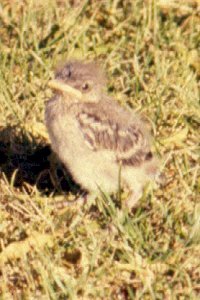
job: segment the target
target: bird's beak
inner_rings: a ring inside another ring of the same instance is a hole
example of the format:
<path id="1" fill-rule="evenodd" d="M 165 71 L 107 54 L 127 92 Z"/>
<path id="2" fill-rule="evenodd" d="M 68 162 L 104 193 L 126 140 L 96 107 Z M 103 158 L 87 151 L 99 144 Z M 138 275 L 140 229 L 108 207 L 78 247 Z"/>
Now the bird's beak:
<path id="1" fill-rule="evenodd" d="M 71 87 L 72 86 L 65 84 L 67 83 L 63 83 L 58 80 L 54 79 L 54 80 L 49 81 L 48 86 L 52 89 L 62 92 L 69 94 L 67 95 L 78 97 L 76 98 L 81 99 L 83 95 L 82 94 L 80 91 L 75 88 Z"/>

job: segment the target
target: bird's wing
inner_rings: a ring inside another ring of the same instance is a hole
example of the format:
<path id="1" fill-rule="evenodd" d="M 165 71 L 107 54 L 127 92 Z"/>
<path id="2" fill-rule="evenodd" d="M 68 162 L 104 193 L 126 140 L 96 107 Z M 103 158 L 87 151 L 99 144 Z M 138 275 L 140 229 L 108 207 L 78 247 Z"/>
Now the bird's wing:
<path id="1" fill-rule="evenodd" d="M 120 121 L 121 116 L 114 112 L 110 118 L 107 114 L 105 110 L 98 109 L 90 110 L 86 109 L 82 109 L 76 117 L 81 131 L 88 146 L 94 151 L 102 150 L 106 150 L 110 151 L 114 153 L 116 157 L 116 161 L 120 162 L 124 165 L 140 166 L 143 161 L 152 159 L 152 154 L 149 147 L 149 142 L 148 138 L 145 134 L 141 127 L 138 123 L 133 121 L 121 122 Z"/>

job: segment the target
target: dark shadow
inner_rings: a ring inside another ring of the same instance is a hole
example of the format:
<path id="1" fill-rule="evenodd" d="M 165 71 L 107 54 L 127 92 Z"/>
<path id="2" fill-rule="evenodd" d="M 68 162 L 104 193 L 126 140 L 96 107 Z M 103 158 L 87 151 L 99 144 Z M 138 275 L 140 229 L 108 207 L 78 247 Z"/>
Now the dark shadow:
<path id="1" fill-rule="evenodd" d="M 52 169 L 51 157 L 52 152 L 50 146 L 42 142 L 38 143 L 34 138 L 16 127 L 7 127 L 0 130 L 0 172 L 4 173 L 9 182 L 16 170 L 16 175 L 14 179 L 14 187 L 23 188 L 27 189 L 27 184 L 32 186 L 36 185 L 39 191 L 48 195 L 53 192 L 69 192 L 77 193 L 81 188 L 75 184 L 70 174 L 58 163 L 54 163 L 54 169 Z"/>

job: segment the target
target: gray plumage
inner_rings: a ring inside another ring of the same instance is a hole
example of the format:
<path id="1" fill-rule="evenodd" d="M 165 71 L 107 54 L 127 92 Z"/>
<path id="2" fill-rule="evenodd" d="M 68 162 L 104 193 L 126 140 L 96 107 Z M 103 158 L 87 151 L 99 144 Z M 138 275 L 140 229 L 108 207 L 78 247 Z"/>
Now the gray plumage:
<path id="1" fill-rule="evenodd" d="M 58 87 L 55 92 L 54 96 L 47 102 L 45 114 L 46 124 L 52 145 L 54 151 L 75 179 L 80 185 L 91 193 L 96 193 L 100 189 L 109 193 L 116 192 L 118 188 L 119 171 L 121 168 L 121 181 L 122 185 L 129 188 L 131 195 L 127 202 L 128 207 L 133 207 L 142 193 L 142 189 L 147 181 L 154 179 L 158 172 L 157 159 L 151 150 L 151 138 L 149 130 L 139 115 L 123 108 L 113 99 L 106 94 L 105 89 L 106 81 L 105 76 L 100 67 L 96 64 L 91 62 L 85 63 L 78 61 L 73 61 L 66 64 L 55 72 L 55 77 L 56 83 L 60 83 L 64 86 L 69 86 L 73 93 L 65 91 Z M 76 91 L 80 93 L 76 95 Z"/>

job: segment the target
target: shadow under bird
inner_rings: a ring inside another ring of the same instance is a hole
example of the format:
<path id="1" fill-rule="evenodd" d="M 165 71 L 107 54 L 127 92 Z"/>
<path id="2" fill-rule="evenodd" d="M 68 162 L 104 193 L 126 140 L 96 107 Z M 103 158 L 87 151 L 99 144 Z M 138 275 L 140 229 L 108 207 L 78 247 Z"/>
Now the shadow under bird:
<path id="1" fill-rule="evenodd" d="M 111 97 L 106 92 L 106 80 L 105 75 L 97 63 L 92 62 L 70 61 L 55 71 L 55 79 L 50 81 L 49 85 L 54 91 L 53 97 L 47 102 L 45 113 L 46 124 L 50 138 L 53 150 L 64 165 L 70 172 L 77 183 L 78 183 L 91 194 L 97 194 L 101 190 L 109 194 L 118 191 L 119 179 L 119 172 L 120 170 L 121 182 L 122 187 L 128 188 L 131 196 L 127 199 L 126 203 L 129 208 L 133 207 L 141 196 L 144 185 L 150 180 L 154 180 L 158 174 L 158 160 L 151 150 L 151 138 L 150 131 L 140 115 L 122 107 Z"/>

